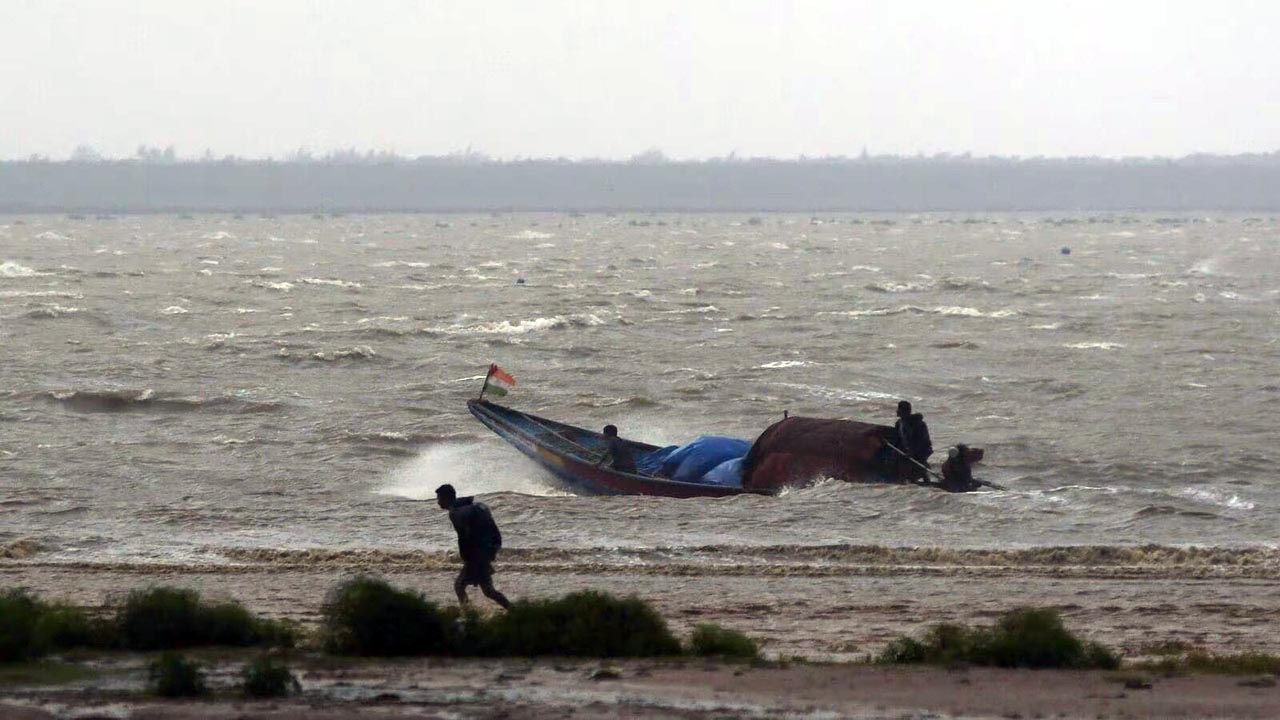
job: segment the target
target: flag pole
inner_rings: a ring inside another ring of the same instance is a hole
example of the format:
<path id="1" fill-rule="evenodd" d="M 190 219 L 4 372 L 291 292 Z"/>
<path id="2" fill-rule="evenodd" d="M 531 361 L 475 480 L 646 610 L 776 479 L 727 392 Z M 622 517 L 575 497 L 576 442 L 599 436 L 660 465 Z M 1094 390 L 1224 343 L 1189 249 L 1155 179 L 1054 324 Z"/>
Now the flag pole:
<path id="1" fill-rule="evenodd" d="M 491 364 L 483 384 L 479 395 L 477 399 L 478 401 L 482 401 L 490 378 L 493 374 L 497 364 Z"/>

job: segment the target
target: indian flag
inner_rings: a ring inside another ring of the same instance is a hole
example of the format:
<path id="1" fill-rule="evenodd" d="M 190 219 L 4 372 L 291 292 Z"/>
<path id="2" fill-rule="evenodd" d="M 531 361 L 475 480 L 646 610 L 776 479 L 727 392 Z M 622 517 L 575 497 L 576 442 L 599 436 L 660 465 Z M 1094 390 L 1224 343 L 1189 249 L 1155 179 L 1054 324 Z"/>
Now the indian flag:
<path id="1" fill-rule="evenodd" d="M 487 382 L 487 391 L 497 396 L 505 396 L 510 390 L 514 389 L 516 382 L 515 378 L 495 364 L 491 364 L 488 375 Z"/>

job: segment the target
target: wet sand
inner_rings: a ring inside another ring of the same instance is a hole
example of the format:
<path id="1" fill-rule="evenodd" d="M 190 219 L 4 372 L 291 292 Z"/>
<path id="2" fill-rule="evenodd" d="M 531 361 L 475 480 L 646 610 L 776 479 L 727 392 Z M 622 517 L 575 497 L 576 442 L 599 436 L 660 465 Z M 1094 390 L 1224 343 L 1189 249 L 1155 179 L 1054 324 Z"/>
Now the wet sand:
<path id="1" fill-rule="evenodd" d="M 407 717 L 434 718 L 834 718 L 1135 718 L 1272 718 L 1280 714 L 1280 690 L 1273 679 L 1212 676 L 1155 677 L 1128 673 L 872 667 L 863 665 L 792 665 L 757 667 L 711 662 L 671 663 L 632 661 L 610 665 L 607 679 L 599 679 L 600 662 L 456 661 L 415 660 L 390 663 L 363 663 L 351 667 L 302 670 L 304 694 L 289 700 L 245 702 L 226 689 L 212 700 L 159 702 L 120 692 L 71 690 L 12 693 L 0 699 L 0 716 L 14 720 L 49 720 L 62 717 L 187 718 L 194 720 L 273 718 L 278 720 Z"/>

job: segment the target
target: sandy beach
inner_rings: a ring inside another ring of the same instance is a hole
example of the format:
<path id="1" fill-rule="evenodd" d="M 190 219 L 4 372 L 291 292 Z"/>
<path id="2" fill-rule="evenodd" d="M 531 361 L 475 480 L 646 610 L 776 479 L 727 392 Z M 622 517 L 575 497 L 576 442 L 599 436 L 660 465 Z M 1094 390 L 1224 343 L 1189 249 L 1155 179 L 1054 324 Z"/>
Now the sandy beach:
<path id="1" fill-rule="evenodd" d="M 939 622 L 985 623 L 1017 606 L 1057 607 L 1072 630 L 1118 649 L 1128 660 L 1144 657 L 1152 647 L 1174 643 L 1211 652 L 1280 652 L 1280 576 L 1275 551 L 1182 557 L 1178 565 L 1156 550 L 1114 562 L 1082 552 L 1077 564 L 1007 565 L 1016 558 L 986 556 L 980 552 L 938 555 L 920 549 L 870 561 L 846 558 L 787 567 L 739 562 L 719 567 L 614 563 L 583 564 L 536 556 L 499 563 L 497 586 L 513 597 L 547 597 L 590 588 L 623 595 L 636 593 L 655 606 L 679 633 L 699 622 L 713 621 L 744 632 L 759 640 L 767 657 L 800 657 L 814 661 L 855 661 L 877 651 L 889 640 Z M 267 562 L 232 565 L 72 564 L 11 561 L 0 564 L 0 582 L 89 608 L 104 607 L 132 588 L 161 584 L 195 588 L 211 597 L 229 597 L 264 615 L 315 624 L 325 593 L 342 578 L 361 572 L 378 573 L 397 585 L 419 591 L 440 604 L 451 603 L 455 561 L 443 553 L 299 553 Z"/>

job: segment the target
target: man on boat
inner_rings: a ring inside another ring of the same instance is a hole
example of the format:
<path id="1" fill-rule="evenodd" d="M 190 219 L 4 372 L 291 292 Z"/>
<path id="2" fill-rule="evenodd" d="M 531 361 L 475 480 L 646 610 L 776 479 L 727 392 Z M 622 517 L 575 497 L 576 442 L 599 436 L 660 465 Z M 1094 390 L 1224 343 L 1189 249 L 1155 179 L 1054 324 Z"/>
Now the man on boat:
<path id="1" fill-rule="evenodd" d="M 501 534 L 488 507 L 470 497 L 459 498 L 452 485 L 446 484 L 436 489 L 437 501 L 440 507 L 448 511 L 450 520 L 457 534 L 459 551 L 464 567 L 453 585 L 460 604 L 466 605 L 469 601 L 466 591 L 467 585 L 478 585 L 484 595 L 505 608 L 511 607 L 508 599 L 492 585 L 492 577 L 494 570 L 492 564 L 502 544 Z"/>
<path id="2" fill-rule="evenodd" d="M 607 445 L 606 452 L 597 465 L 603 465 L 607 463 L 609 467 L 620 472 L 635 474 L 637 470 L 635 457 L 630 445 L 618 436 L 618 428 L 611 424 L 603 427 L 603 433 Z"/>
<path id="3" fill-rule="evenodd" d="M 950 492 L 969 492 L 979 487 L 973 477 L 969 459 L 969 449 L 965 444 L 960 444 L 948 451 L 948 458 L 941 467 L 942 477 L 941 487 Z"/>
<path id="4" fill-rule="evenodd" d="M 905 400 L 898 402 L 897 411 L 898 420 L 895 425 L 899 449 L 913 462 L 906 463 L 905 478 L 912 480 L 924 479 L 927 475 L 928 460 L 933 451 L 928 428 L 921 413 L 913 413 L 911 403 Z"/>

